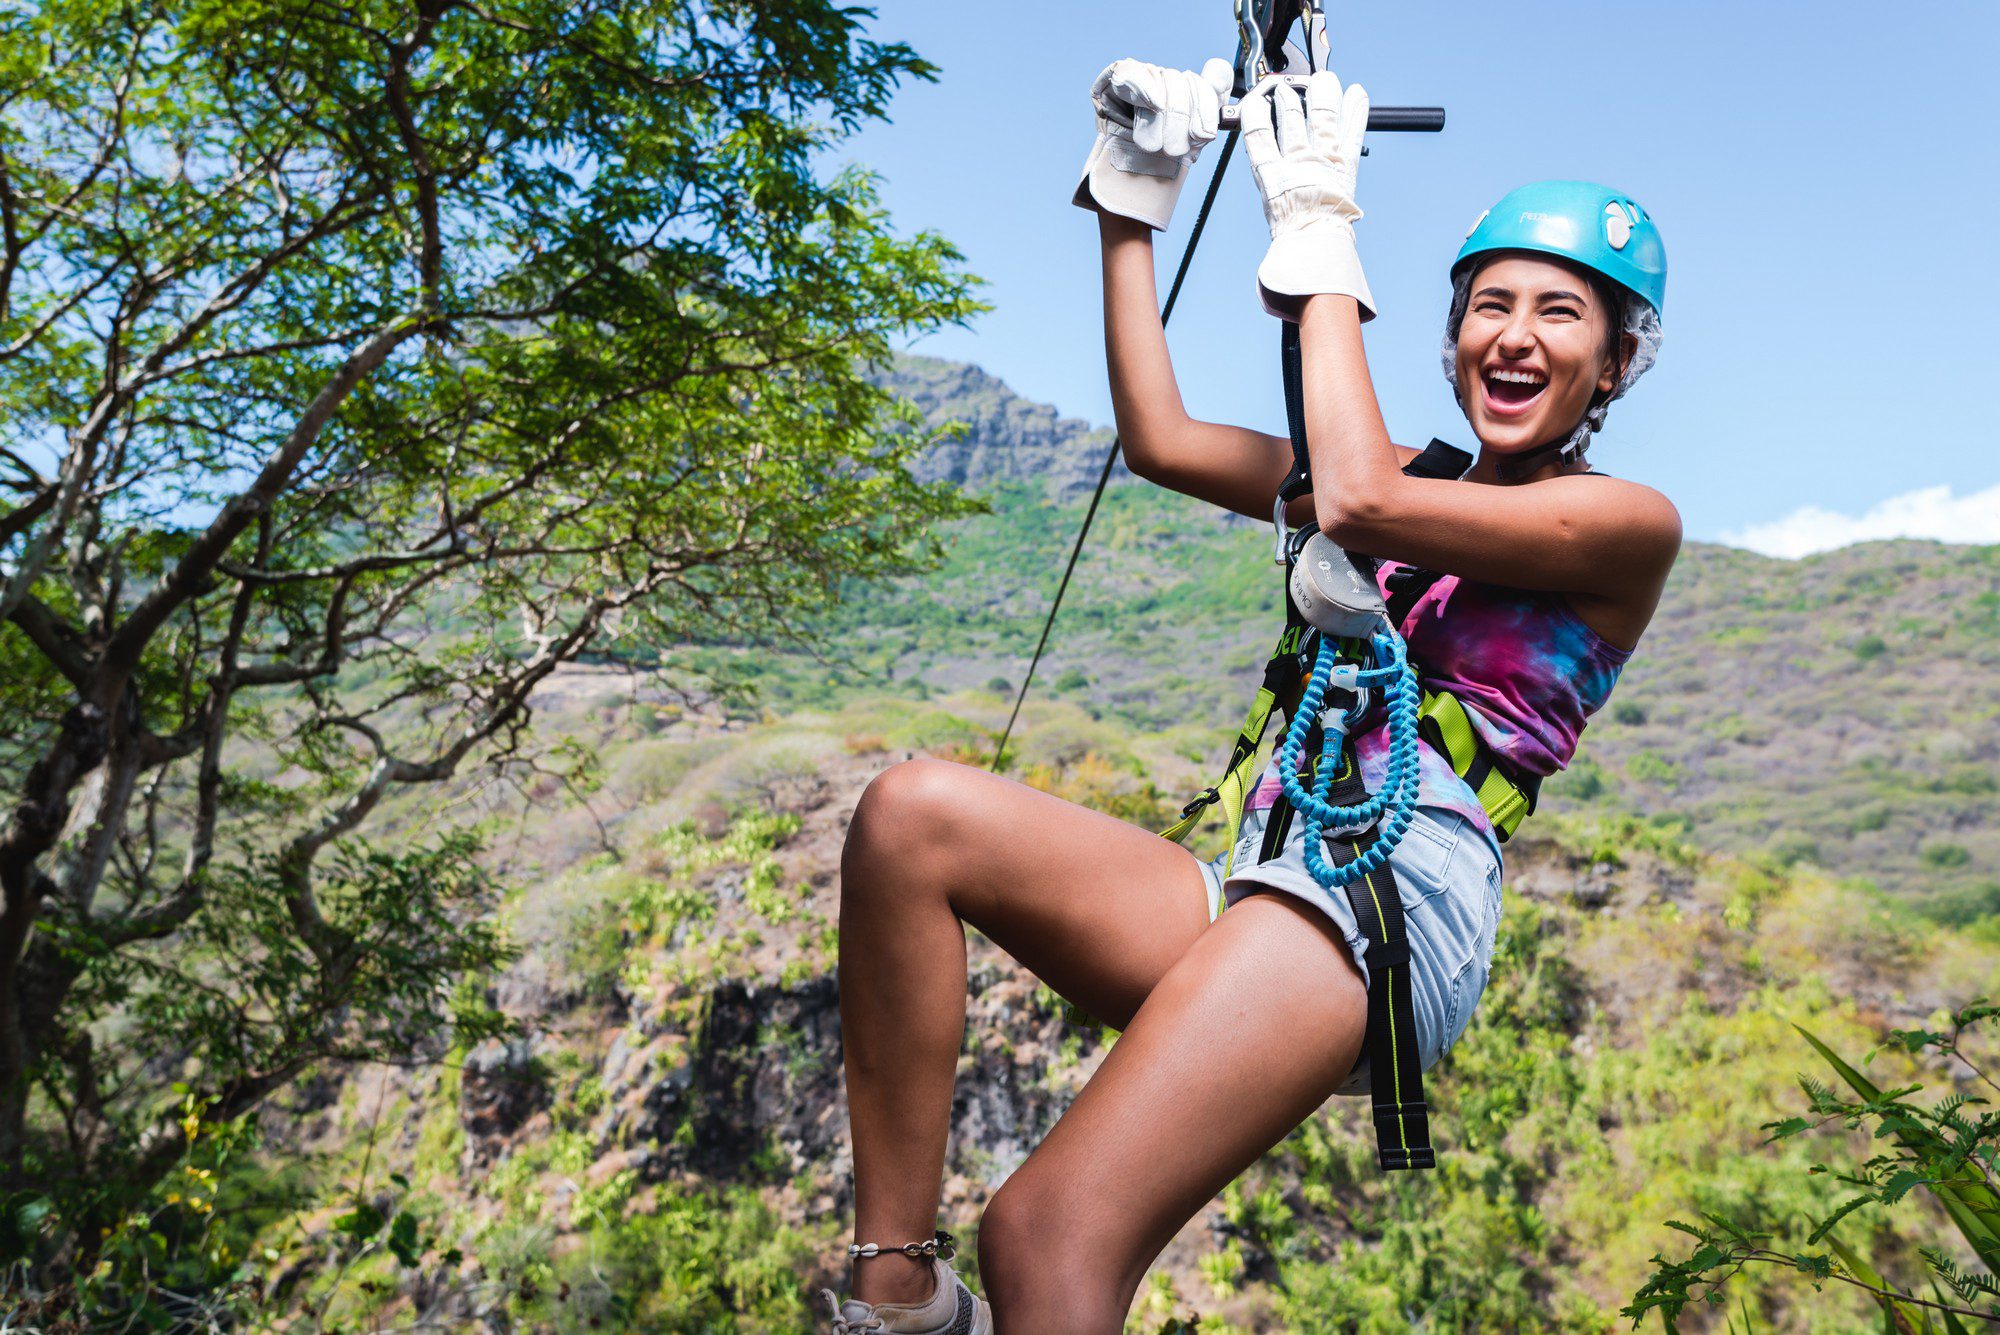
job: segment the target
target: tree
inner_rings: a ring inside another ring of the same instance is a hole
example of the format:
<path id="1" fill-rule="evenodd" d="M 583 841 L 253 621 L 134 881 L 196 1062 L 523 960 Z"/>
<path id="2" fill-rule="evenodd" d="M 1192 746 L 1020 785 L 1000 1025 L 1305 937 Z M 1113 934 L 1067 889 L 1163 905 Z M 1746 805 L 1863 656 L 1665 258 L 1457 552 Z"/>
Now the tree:
<path id="1" fill-rule="evenodd" d="M 936 555 L 926 525 L 968 504 L 903 467 L 924 438 L 864 373 L 901 336 L 974 311 L 958 254 L 938 236 L 895 234 L 864 171 L 829 166 L 833 150 L 927 64 L 830 0 L 510 0 L 320 3 L 309 0 L 49 0 L 0 20 L 0 382 L 7 432 L 0 444 L 0 783 L 10 795 L 0 842 L 0 1181 L 15 1202 L 43 1192 L 41 1248 L 81 1240 L 185 1150 L 180 1107 L 226 1122 L 324 1060 L 419 1051 L 447 1025 L 495 1022 L 451 1001 L 451 981 L 505 950 L 481 917 L 476 837 L 460 830 L 385 853 L 357 834 L 398 791 L 536 768 L 529 696 L 557 668 L 582 656 L 656 658 L 690 642 L 789 635 L 840 580 L 910 571 Z"/>

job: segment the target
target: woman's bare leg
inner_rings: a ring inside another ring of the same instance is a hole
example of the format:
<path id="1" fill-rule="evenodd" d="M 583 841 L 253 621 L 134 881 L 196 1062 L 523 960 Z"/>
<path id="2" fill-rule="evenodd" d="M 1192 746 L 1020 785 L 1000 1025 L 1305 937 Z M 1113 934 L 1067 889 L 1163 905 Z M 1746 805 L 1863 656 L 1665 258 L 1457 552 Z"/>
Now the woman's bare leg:
<path id="1" fill-rule="evenodd" d="M 1365 1035 L 1367 995 L 1345 945 L 1324 918 L 1280 894 L 1261 894 L 1236 904 L 1195 941 L 1155 988 L 1100 1068 L 1050 1134 L 988 1204 L 979 1232 L 980 1270 L 1000 1335 L 1057 1330 L 1084 1335 L 1117 1335 L 1145 1272 L 1171 1238 L 1205 1203 L 1318 1108 L 1353 1068 Z"/>
<path id="2" fill-rule="evenodd" d="M 963 1037 L 967 973 L 963 922 L 975 926 L 1054 989 L 1107 1023 L 1122 1026 L 1208 924 L 1203 878 L 1193 855 L 1154 834 L 972 767 L 927 758 L 897 765 L 873 781 L 857 808 L 843 854 L 839 929 L 840 996 L 856 1187 L 856 1240 L 887 1245 L 927 1239 L 936 1225 L 957 1059 Z M 897 1256 L 856 1263 L 853 1295 L 871 1303 L 921 1300 L 931 1288 L 926 1266 Z"/>

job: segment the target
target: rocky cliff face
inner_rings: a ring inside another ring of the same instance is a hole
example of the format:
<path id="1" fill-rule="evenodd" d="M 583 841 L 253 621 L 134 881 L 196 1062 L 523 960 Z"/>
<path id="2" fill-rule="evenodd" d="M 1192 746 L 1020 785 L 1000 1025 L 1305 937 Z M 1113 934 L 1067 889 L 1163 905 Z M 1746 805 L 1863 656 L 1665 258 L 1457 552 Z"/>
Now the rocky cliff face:
<path id="1" fill-rule="evenodd" d="M 914 470 L 923 482 L 947 481 L 976 490 L 1000 482 L 1046 482 L 1062 500 L 1088 493 L 1094 486 L 1114 433 L 1078 419 L 1061 417 L 1052 406 L 1027 400 L 975 365 L 905 354 L 899 356 L 877 379 L 917 406 L 931 428 L 962 423 L 963 434 L 930 450 Z M 1131 478 L 1121 459 L 1114 471 L 1114 481 Z"/>

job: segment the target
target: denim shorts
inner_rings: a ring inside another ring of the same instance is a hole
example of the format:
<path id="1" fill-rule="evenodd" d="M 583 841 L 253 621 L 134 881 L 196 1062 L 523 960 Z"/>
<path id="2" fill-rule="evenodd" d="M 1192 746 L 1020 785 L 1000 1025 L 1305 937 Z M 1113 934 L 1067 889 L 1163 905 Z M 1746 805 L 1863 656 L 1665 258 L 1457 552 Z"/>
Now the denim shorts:
<path id="1" fill-rule="evenodd" d="M 1411 954 L 1411 977 L 1420 1066 L 1427 1070 L 1448 1051 L 1465 1029 L 1488 980 L 1500 913 L 1502 869 L 1498 848 L 1487 833 L 1454 810 L 1422 805 L 1389 861 L 1400 891 Z M 1344 889 L 1325 890 L 1308 874 L 1303 861 L 1303 820 L 1294 819 L 1286 844 L 1275 859 L 1257 863 L 1268 811 L 1246 812 L 1236 847 L 1236 870 L 1225 878 L 1228 853 L 1204 865 L 1212 921 L 1225 905 L 1273 888 L 1305 902 L 1338 925 L 1365 983 L 1368 979 L 1367 947 Z M 1338 1093 L 1366 1093 L 1369 1087 L 1366 1056 Z"/>

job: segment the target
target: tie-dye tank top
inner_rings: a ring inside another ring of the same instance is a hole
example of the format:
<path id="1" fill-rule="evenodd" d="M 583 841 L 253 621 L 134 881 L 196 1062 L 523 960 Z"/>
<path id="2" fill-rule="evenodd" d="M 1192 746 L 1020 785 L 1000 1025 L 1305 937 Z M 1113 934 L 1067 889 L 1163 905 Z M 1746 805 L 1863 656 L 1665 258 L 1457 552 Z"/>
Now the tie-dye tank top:
<path id="1" fill-rule="evenodd" d="M 1611 645 L 1583 622 L 1563 595 L 1476 582 L 1449 575 L 1441 577 L 1412 607 L 1400 627 L 1424 688 L 1451 692 L 1464 705 L 1472 724 L 1500 761 L 1518 771 L 1543 777 L 1563 769 L 1573 757 L 1587 718 L 1604 705 L 1631 651 Z M 1490 822 L 1472 790 L 1452 770 L 1448 760 L 1425 743 L 1419 747 L 1419 803 L 1459 813 L 1499 845 Z M 1361 774 L 1371 790 L 1377 790 L 1387 767 L 1388 740 L 1384 712 L 1377 706 L 1354 736 Z M 1271 808 L 1282 788 L 1275 767 L 1267 767 L 1247 805 L 1252 811 Z M 1376 575 L 1386 594 L 1388 578 L 1404 565 L 1383 560 Z"/>

